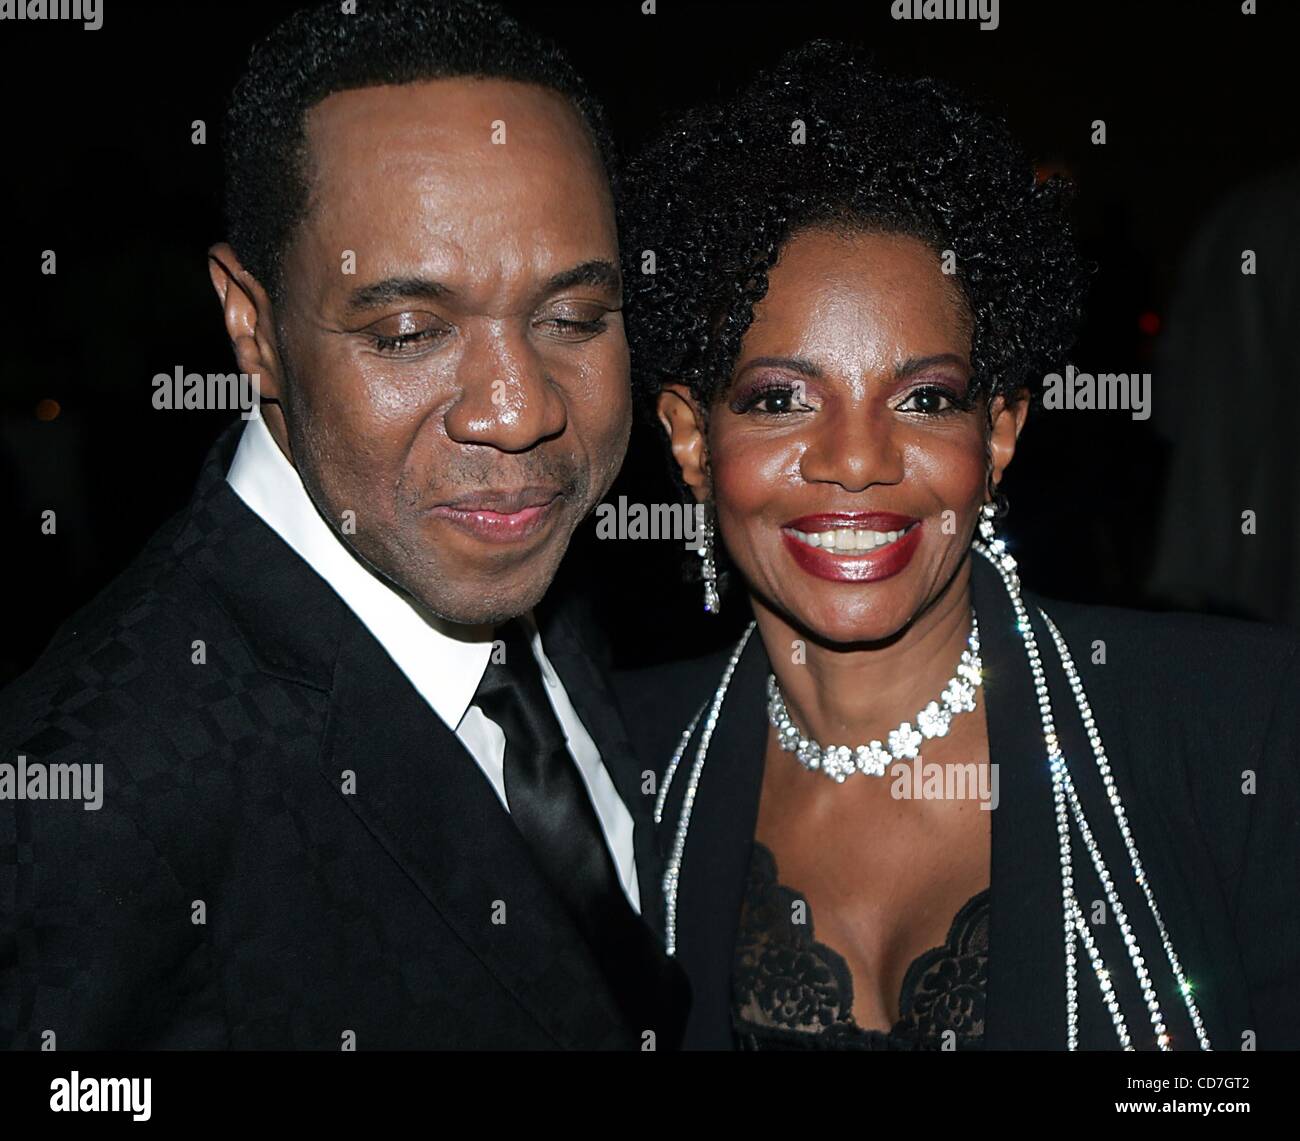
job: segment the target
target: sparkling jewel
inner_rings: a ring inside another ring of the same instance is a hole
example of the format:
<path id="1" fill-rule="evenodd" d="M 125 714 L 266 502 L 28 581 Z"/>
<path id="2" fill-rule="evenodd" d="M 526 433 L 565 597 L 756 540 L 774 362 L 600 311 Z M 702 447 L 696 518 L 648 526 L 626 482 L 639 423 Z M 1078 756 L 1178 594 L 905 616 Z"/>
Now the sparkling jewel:
<path id="1" fill-rule="evenodd" d="M 955 714 L 975 709 L 975 692 L 981 681 L 978 622 L 973 612 L 967 647 L 962 651 L 956 674 L 947 684 L 939 701 L 932 701 L 916 717 L 916 727 L 906 720 L 887 735 L 887 747 L 878 740 L 854 747 L 843 745 L 822 745 L 802 735 L 790 717 L 774 675 L 769 674 L 767 685 L 769 720 L 776 730 L 778 742 L 782 749 L 793 753 L 807 769 L 819 771 L 839 783 L 856 772 L 882 777 L 892 761 L 918 758 L 922 740 L 945 735 Z"/>
<path id="2" fill-rule="evenodd" d="M 1130 958 L 1159 1050 L 1169 1051 L 1171 1041 L 1143 955 L 1076 792 L 1055 729 L 1052 705 L 1034 630 L 1020 592 L 1015 560 L 1005 551 L 1005 544 L 1000 539 L 986 546 L 978 541 L 972 547 L 995 566 L 1008 590 L 1032 672 L 1052 778 L 1060 856 L 1066 963 L 1067 1049 L 1078 1048 L 1078 1006 L 1075 947 L 1076 941 L 1084 944 L 1122 1049 L 1133 1050 L 1132 1040 L 1090 929 L 1074 889 L 1070 821 L 1072 817 L 1099 879 Z M 1201 1050 L 1212 1049 L 1203 1022 L 1147 880 L 1082 682 L 1064 638 L 1051 618 L 1039 608 L 1070 686 L 1135 877 L 1153 918 L 1178 991 L 1184 1002 Z"/>

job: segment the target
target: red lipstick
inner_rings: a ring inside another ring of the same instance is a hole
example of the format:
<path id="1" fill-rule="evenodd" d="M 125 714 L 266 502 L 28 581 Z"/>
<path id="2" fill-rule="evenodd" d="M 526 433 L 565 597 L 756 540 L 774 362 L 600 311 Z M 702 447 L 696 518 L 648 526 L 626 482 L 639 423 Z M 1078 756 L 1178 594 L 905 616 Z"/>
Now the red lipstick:
<path id="1" fill-rule="evenodd" d="M 897 575 L 909 564 L 920 542 L 922 526 L 920 519 L 891 512 L 836 512 L 805 515 L 789 521 L 781 530 L 782 541 L 801 569 L 822 579 L 841 582 L 875 582 Z M 893 541 L 865 550 L 845 550 L 811 545 L 793 533 L 818 534 L 837 531 L 872 532 L 903 532 Z"/>

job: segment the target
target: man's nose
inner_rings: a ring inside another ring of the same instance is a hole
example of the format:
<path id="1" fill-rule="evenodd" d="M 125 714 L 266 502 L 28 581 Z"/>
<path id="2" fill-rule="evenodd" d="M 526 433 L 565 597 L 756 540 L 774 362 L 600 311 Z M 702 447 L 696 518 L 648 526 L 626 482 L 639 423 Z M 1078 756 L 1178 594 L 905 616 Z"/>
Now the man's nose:
<path id="1" fill-rule="evenodd" d="M 445 417 L 447 435 L 458 443 L 486 445 L 508 452 L 521 452 L 550 437 L 563 433 L 567 423 L 567 408 L 560 392 L 551 380 L 538 353 L 523 336 L 499 330 L 472 337 L 460 360 L 457 375 L 462 392 Z"/>
<path id="2" fill-rule="evenodd" d="M 851 492 L 861 491 L 875 484 L 897 484 L 904 478 L 905 464 L 901 444 L 894 437 L 888 417 L 862 411 L 849 410 L 840 415 L 818 418 L 800 460 L 800 471 L 806 481 L 814 483 L 834 483 Z"/>

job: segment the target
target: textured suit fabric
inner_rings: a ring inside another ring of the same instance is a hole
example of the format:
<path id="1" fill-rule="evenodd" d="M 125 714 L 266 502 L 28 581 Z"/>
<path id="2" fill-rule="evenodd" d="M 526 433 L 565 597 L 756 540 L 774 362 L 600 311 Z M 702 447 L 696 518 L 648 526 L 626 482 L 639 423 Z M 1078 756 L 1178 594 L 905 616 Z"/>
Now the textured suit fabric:
<path id="1" fill-rule="evenodd" d="M 667 964 L 657 1026 L 628 1026 L 600 969 L 474 760 L 325 582 L 240 501 L 223 479 L 238 435 L 232 427 L 208 456 L 191 504 L 160 531 L 126 571 L 63 628 L 34 667 L 0 694 L 0 761 L 103 764 L 104 804 L 95 812 L 74 801 L 0 801 L 0 1045 L 36 1049 L 52 1030 L 58 1049 L 277 1048 L 337 1050 L 354 1035 L 356 1048 L 642 1048 L 652 1030 L 659 1049 L 672 1047 L 684 1015 L 684 982 L 675 964 Z M 639 876 L 647 886 L 659 878 L 648 814 L 626 736 L 592 646 L 558 606 L 536 610 L 546 651 L 634 816 Z"/>
<path id="2" fill-rule="evenodd" d="M 1160 914 L 1190 981 L 1214 1050 L 1300 1048 L 1300 638 L 1282 626 L 1179 613 L 1160 614 L 1047 600 L 1024 590 L 1047 673 L 1056 726 L 1075 786 L 1148 964 L 1176 1050 L 1199 1048 L 1150 913 L 1138 890 L 1073 698 L 1037 606 L 1055 621 L 1073 652 Z M 972 593 L 980 624 L 990 759 L 999 766 L 999 805 L 992 811 L 991 899 L 985 1042 L 987 1049 L 1063 1050 L 1066 1042 L 1065 964 L 1058 841 L 1051 783 L 1032 677 L 1005 588 L 994 570 L 979 555 L 973 556 Z M 677 927 L 678 956 L 690 975 L 694 1001 L 685 1039 L 687 1049 L 731 1049 L 731 969 L 744 884 L 757 820 L 768 726 L 764 685 L 771 666 L 756 630 L 738 664 L 699 780 L 680 876 Z M 730 649 L 707 658 L 617 674 L 614 681 L 648 766 L 662 772 L 685 728 L 721 678 Z M 1113 915 L 1093 929 L 1139 1049 L 1154 1049 L 1154 1035 Z M 1078 948 L 1080 1047 L 1116 1050 L 1118 1041 L 1083 949 Z M 697 727 L 669 793 L 659 837 L 662 851 L 670 852 L 700 735 Z M 1087 916 L 1104 893 L 1076 832 L 1072 841 L 1076 891 Z"/>

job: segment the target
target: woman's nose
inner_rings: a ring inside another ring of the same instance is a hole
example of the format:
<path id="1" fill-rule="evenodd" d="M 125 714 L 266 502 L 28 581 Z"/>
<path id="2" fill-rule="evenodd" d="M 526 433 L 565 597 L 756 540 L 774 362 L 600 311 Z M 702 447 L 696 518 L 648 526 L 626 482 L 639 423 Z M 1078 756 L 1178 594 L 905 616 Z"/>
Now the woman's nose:
<path id="1" fill-rule="evenodd" d="M 851 492 L 861 491 L 875 484 L 896 484 L 902 480 L 905 468 L 901 447 L 891 431 L 891 426 L 884 418 L 860 411 L 848 411 L 831 416 L 818 418 L 801 458 L 800 471 L 806 481 L 816 483 L 834 483 Z"/>

